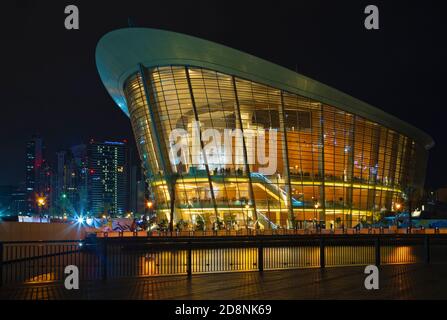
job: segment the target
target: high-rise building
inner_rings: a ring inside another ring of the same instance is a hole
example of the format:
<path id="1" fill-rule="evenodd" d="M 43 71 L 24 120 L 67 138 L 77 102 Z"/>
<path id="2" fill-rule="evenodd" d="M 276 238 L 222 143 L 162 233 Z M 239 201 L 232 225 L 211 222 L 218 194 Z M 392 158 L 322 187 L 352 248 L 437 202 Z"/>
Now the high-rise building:
<path id="1" fill-rule="evenodd" d="M 20 215 L 26 212 L 27 208 L 27 192 L 22 188 L 15 186 L 0 186 L 0 216 L 15 216 Z"/>
<path id="2" fill-rule="evenodd" d="M 33 214 L 38 212 L 38 204 L 37 199 L 38 197 L 45 198 L 45 208 L 47 208 L 50 201 L 52 189 L 51 184 L 52 175 L 50 166 L 44 157 L 45 149 L 43 141 L 41 137 L 34 135 L 26 144 L 26 157 L 25 161 L 26 165 L 25 184 L 27 196 L 27 213 Z"/>
<path id="3" fill-rule="evenodd" d="M 104 214 L 114 216 L 121 216 L 125 214 L 128 208 L 129 203 L 128 196 L 129 192 L 128 187 L 128 176 L 129 172 L 128 165 L 127 142 L 123 141 L 110 141 L 98 142 L 91 140 L 88 146 L 88 184 L 89 214 L 95 216 L 99 216 Z"/>
<path id="4" fill-rule="evenodd" d="M 12 195 L 17 188 L 18 187 L 12 186 L 0 186 L 0 216 L 6 214 L 10 214 L 11 212 Z"/>
<path id="5" fill-rule="evenodd" d="M 59 215 L 65 214 L 73 216 L 83 215 L 87 207 L 87 164 L 86 145 L 79 145 L 73 147 L 69 150 L 57 152 L 57 168 L 54 198 L 54 205 L 56 214 Z"/>
<path id="6" fill-rule="evenodd" d="M 73 159 L 77 169 L 77 176 L 76 183 L 77 181 L 78 205 L 78 213 L 84 214 L 88 209 L 88 167 L 87 148 L 86 144 L 71 146 L 70 150 L 73 156 Z"/>

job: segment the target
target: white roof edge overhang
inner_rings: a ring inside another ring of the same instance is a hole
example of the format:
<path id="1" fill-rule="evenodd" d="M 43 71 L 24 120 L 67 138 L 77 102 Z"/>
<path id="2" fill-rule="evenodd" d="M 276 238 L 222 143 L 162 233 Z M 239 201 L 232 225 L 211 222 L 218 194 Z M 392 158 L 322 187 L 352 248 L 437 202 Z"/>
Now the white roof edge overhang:
<path id="1" fill-rule="evenodd" d="M 251 55 L 216 43 L 190 36 L 168 31 L 144 28 L 126 28 L 113 31 L 103 36 L 97 44 L 96 53 L 96 64 L 102 82 L 113 99 L 122 110 L 129 116 L 123 90 L 124 83 L 130 76 L 138 71 L 140 63 L 147 67 L 178 65 L 201 67 L 236 76 L 304 96 L 360 116 L 410 137 L 423 146 L 428 150 L 434 146 L 434 142 L 430 136 L 424 132 L 394 116 L 333 88 L 287 69 Z"/>

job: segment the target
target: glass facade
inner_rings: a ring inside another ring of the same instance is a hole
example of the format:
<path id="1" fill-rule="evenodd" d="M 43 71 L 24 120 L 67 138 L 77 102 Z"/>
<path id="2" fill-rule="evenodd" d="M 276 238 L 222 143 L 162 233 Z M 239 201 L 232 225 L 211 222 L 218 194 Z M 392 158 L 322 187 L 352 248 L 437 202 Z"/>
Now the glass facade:
<path id="1" fill-rule="evenodd" d="M 427 153 L 424 147 L 407 136 L 357 115 L 309 98 L 234 76 L 198 67 L 166 66 L 151 68 L 141 68 L 139 72 L 128 78 L 124 85 L 125 96 L 138 148 L 149 180 L 159 219 L 185 221 L 190 227 L 210 229 L 217 224 L 233 228 L 285 228 L 324 225 L 328 228 L 356 226 L 360 222 L 374 223 L 380 212 L 394 209 L 395 204 L 403 202 L 403 190 L 412 185 L 419 193 L 423 186 Z M 173 140 L 172 131 L 183 132 Z M 196 137 L 201 143 L 198 149 L 194 143 Z M 174 144 L 183 146 L 182 150 L 173 149 Z"/>

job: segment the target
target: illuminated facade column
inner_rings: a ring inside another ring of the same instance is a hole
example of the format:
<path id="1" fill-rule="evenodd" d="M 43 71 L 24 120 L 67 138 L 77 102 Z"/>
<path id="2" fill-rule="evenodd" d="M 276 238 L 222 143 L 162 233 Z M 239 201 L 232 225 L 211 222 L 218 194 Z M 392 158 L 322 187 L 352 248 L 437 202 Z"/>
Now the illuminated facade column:
<path id="1" fill-rule="evenodd" d="M 368 184 L 373 186 L 370 190 L 368 187 L 368 201 L 367 199 L 368 206 L 367 210 L 371 210 L 372 214 L 371 215 L 371 223 L 374 223 L 375 221 L 374 215 L 376 210 L 376 197 L 377 175 L 378 169 L 377 165 L 379 160 L 380 134 L 380 127 L 375 126 L 373 130 L 372 145 L 369 166 L 368 171 L 369 169 L 369 178 Z"/>
<path id="2" fill-rule="evenodd" d="M 405 141 L 400 142 L 401 138 L 394 132 L 390 134 L 392 135 L 391 143 L 390 166 L 388 174 L 388 177 L 386 177 L 386 187 L 393 187 L 394 185 L 396 174 L 396 166 L 397 158 L 400 157 L 400 163 L 402 167 L 402 158 L 405 153 L 406 148 Z M 392 209 L 393 211 L 392 204 L 395 199 L 395 193 L 392 191 L 387 191 L 385 199 L 386 207 Z M 400 171 L 402 172 L 403 167 Z M 401 149 L 399 153 L 399 148 Z M 402 147 L 404 148 L 402 151 Z"/>
<path id="3" fill-rule="evenodd" d="M 349 205 L 349 213 L 347 221 L 344 222 L 347 227 L 352 227 L 353 209 L 353 191 L 354 185 L 353 187 L 354 179 L 353 180 L 354 172 L 354 155 L 355 145 L 356 123 L 356 119 L 357 119 L 355 115 L 353 115 L 353 121 L 351 133 L 349 141 L 348 159 L 347 164 L 347 174 L 346 181 L 350 182 L 350 186 L 347 191 L 347 202 Z"/>
<path id="4" fill-rule="evenodd" d="M 388 143 L 388 129 L 384 128 L 386 129 L 383 129 L 385 137 L 384 139 L 383 148 L 383 155 L 381 160 L 382 168 L 379 167 L 378 169 L 381 170 L 380 184 L 383 186 L 384 184 L 385 166 L 386 160 L 386 147 Z M 385 200 L 384 200 L 386 193 L 382 187 L 380 190 L 380 197 L 379 210 L 383 210 L 381 209 L 386 206 Z M 384 137 L 380 138 L 383 139 L 383 138 Z"/>
<path id="5" fill-rule="evenodd" d="M 209 184 L 210 192 L 216 219 L 217 223 L 218 215 L 218 210 L 211 176 L 205 150 L 204 149 L 204 144 L 202 140 L 202 135 L 199 117 L 194 96 L 193 89 L 189 72 L 189 68 L 185 66 L 185 72 L 192 105 L 195 120 L 199 125 L 199 129 L 198 131 L 202 155 L 204 160 L 204 164 Z"/>
<path id="6" fill-rule="evenodd" d="M 295 218 L 293 209 L 292 194 L 291 180 L 290 173 L 290 169 L 288 153 L 287 130 L 284 103 L 283 91 L 281 91 L 281 102 L 279 108 L 279 116 L 280 130 L 283 136 L 282 139 L 282 150 L 284 162 L 284 170 L 283 175 L 286 179 L 285 183 L 287 198 L 288 196 L 287 203 L 287 207 L 289 215 L 289 223 L 292 223 L 291 227 L 296 227 L 292 224 L 295 220 Z"/>
<path id="7" fill-rule="evenodd" d="M 155 156 L 162 170 L 161 175 L 166 182 L 170 199 L 169 210 L 170 208 L 170 229 L 173 230 L 173 225 L 175 217 L 175 188 L 176 180 L 171 167 L 167 162 L 169 158 L 167 147 L 162 141 L 159 133 L 162 132 L 161 122 L 156 106 L 156 99 L 154 93 L 152 82 L 146 68 L 140 63 L 139 69 L 142 80 L 146 101 L 149 111 L 150 133 L 151 131 L 152 140 L 155 145 L 156 154 Z"/>
<path id="8" fill-rule="evenodd" d="M 325 188 L 325 170 L 324 165 L 325 167 L 324 150 L 325 139 L 324 122 L 324 111 L 323 106 L 320 102 L 320 124 L 319 141 L 320 149 L 321 149 L 318 153 L 318 167 L 319 175 L 321 183 L 320 188 L 320 196 L 323 213 L 319 220 L 324 222 L 326 219 L 326 211 Z"/>
<path id="9" fill-rule="evenodd" d="M 245 171 L 247 175 L 248 179 L 249 194 L 253 209 L 255 221 L 258 221 L 258 218 L 256 204 L 253 187 L 250 167 L 248 163 L 248 156 L 245 137 L 241 114 L 237 88 L 236 83 L 235 77 L 232 75 L 232 82 L 234 91 L 236 108 L 235 112 L 236 120 L 236 128 L 239 126 L 242 131 L 242 139 L 243 151 Z M 259 226 L 258 222 L 255 226 Z"/>

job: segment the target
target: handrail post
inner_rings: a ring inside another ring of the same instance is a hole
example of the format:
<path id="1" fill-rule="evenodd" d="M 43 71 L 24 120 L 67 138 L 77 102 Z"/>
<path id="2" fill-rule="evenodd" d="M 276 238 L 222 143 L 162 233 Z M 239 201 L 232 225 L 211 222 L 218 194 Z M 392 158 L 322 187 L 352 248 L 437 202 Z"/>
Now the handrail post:
<path id="1" fill-rule="evenodd" d="M 424 243 L 425 249 L 425 263 L 428 264 L 430 263 L 430 246 L 429 235 L 427 235 L 426 234 Z"/>
<path id="2" fill-rule="evenodd" d="M 107 238 L 103 238 L 102 251 L 102 280 L 107 280 L 107 265 L 108 261 L 107 252 L 107 248 L 108 238 L 106 237 Z"/>
<path id="3" fill-rule="evenodd" d="M 192 253 L 191 242 L 188 242 L 187 255 L 187 274 L 188 278 L 191 278 L 192 276 Z"/>
<path id="4" fill-rule="evenodd" d="M 260 241 L 258 247 L 258 268 L 259 272 L 263 272 L 264 271 L 264 267 L 263 250 L 263 246 L 262 241 Z"/>
<path id="5" fill-rule="evenodd" d="M 325 268 L 325 244 L 324 239 L 322 236 L 320 239 L 320 268 Z"/>
<path id="6" fill-rule="evenodd" d="M 375 247 L 375 264 L 377 267 L 380 266 L 381 260 L 380 243 L 380 237 L 376 238 Z"/>
<path id="7" fill-rule="evenodd" d="M 3 242 L 0 242 L 0 287 L 2 287 L 3 283 L 3 258 L 4 246 Z"/>

